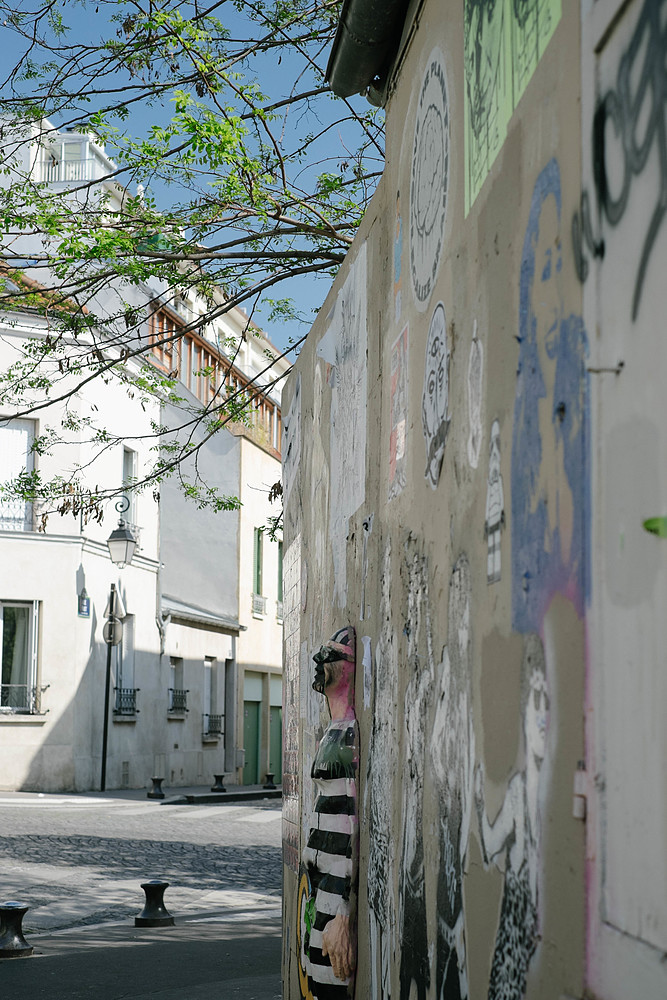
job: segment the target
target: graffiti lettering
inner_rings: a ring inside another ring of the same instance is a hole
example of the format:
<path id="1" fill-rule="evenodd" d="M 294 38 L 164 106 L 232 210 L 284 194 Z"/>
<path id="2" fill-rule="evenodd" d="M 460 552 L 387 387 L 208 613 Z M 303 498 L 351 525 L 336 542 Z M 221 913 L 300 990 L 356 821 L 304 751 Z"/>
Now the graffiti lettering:
<path id="1" fill-rule="evenodd" d="M 667 29 L 661 25 L 661 14 L 667 0 L 646 0 L 627 49 L 620 60 L 615 88 L 609 89 L 595 109 L 592 132 L 593 171 L 598 213 L 613 227 L 619 224 L 626 211 L 633 179 L 642 173 L 652 150 L 658 148 L 659 178 L 654 207 L 642 248 L 636 273 L 632 303 L 632 320 L 637 317 L 648 262 L 667 207 L 667 128 L 665 120 L 665 102 L 667 98 L 667 78 L 665 72 L 665 56 L 667 49 Z M 577 275 L 582 282 L 586 280 L 590 264 L 584 255 L 584 241 L 592 257 L 604 256 L 604 242 L 593 237 L 587 193 L 583 193 L 579 212 L 573 216 L 572 235 Z M 609 169 L 613 154 L 622 158 L 622 181 L 612 186 Z"/>

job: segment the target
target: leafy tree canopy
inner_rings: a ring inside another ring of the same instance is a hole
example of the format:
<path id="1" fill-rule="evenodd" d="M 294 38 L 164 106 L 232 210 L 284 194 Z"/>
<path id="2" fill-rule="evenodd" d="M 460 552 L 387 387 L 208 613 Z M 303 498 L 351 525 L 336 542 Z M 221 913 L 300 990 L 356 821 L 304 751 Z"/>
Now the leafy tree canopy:
<path id="1" fill-rule="evenodd" d="M 242 420 L 251 393 L 216 393 L 206 406 L 190 406 L 178 391 L 178 372 L 160 371 L 150 364 L 146 324 L 149 311 L 191 291 L 203 306 L 184 328 L 197 330 L 241 303 L 251 318 L 258 305 L 280 323 L 299 314 L 288 297 L 273 297 L 282 282 L 315 274 L 333 277 L 345 255 L 381 172 L 384 155 L 381 112 L 334 98 L 324 80 L 324 69 L 337 23 L 340 4 L 331 0 L 220 0 L 208 4 L 193 0 L 52 0 L 44 3 L 0 2 L 5 51 L 14 53 L 13 65 L 5 62 L 0 129 L 4 165 L 0 180 L 0 306 L 9 316 L 26 307 L 48 318 L 48 334 L 37 338 L 0 375 L 0 399 L 4 412 L 27 416 L 55 399 L 65 403 L 96 379 L 121 380 L 142 400 L 171 400 L 184 415 L 177 432 L 154 421 L 155 465 L 136 487 L 145 487 L 167 475 L 229 419 Z M 50 501 L 58 510 L 83 488 L 74 473 L 47 484 L 36 473 L 13 484 L 16 494 Z M 54 139 L 68 131 L 90 137 L 98 154 L 93 172 L 63 161 Z M 221 504 L 203 485 L 187 482 L 197 502 Z M 46 450 L 60 432 L 52 427 L 35 446 Z M 97 511 L 103 491 L 83 501 Z M 183 331 L 164 333 L 165 344 Z"/>

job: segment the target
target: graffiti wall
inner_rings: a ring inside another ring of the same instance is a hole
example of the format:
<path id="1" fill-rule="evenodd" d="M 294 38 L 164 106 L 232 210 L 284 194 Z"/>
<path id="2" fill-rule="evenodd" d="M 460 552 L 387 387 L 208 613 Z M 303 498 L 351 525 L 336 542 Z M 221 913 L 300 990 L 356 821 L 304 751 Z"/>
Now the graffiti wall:
<path id="1" fill-rule="evenodd" d="M 667 642 L 667 552 L 667 449 L 661 270 L 667 257 L 663 209 L 666 0 L 581 5 L 575 0 L 467 0 L 457 9 L 426 0 L 404 32 L 387 108 L 386 166 L 376 194 L 286 385 L 285 559 L 284 1000 L 560 1000 L 663 999 L 667 994 L 665 872 L 664 708 L 667 703 L 661 650 Z M 313 683 L 313 662 L 331 663 L 344 646 L 355 668 L 343 715 Z"/>

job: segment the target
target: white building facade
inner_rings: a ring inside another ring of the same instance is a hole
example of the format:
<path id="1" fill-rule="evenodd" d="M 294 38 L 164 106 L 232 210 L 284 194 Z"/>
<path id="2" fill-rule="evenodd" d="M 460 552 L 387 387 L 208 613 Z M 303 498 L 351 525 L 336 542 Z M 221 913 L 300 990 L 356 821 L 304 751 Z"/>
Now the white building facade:
<path id="1" fill-rule="evenodd" d="M 105 779 L 107 788 L 146 787 L 157 776 L 169 787 L 210 784 L 222 773 L 228 782 L 264 783 L 267 773 L 280 774 L 280 736 L 281 618 L 279 612 L 279 544 L 263 530 L 275 508 L 268 501 L 269 488 L 280 479 L 280 380 L 290 365 L 237 308 L 193 332 L 192 319 L 204 309 L 195 297 L 168 295 L 146 286 L 135 293 L 145 304 L 146 332 L 153 344 L 150 360 L 158 370 L 178 371 L 183 408 L 209 403 L 215 396 L 238 392 L 253 400 L 249 423 L 224 426 L 201 446 L 197 461 L 202 480 L 222 494 L 241 498 L 242 508 L 215 513 L 187 502 L 174 478 L 144 492 L 129 488 L 143 477 L 153 461 L 152 422 L 177 426 L 182 416 L 177 405 L 142 407 L 120 383 L 94 381 L 68 405 L 84 420 L 49 454 L 37 454 L 31 446 L 49 425 L 60 426 L 62 403 L 19 418 L 0 401 L 0 484 L 36 468 L 45 479 L 86 468 L 79 480 L 120 495 L 90 520 L 80 513 L 75 493 L 69 512 L 47 514 L 45 507 L 0 497 L 0 618 L 2 661 L 0 696 L 0 789 L 78 792 L 101 787 L 104 709 L 108 648 L 102 636 L 112 583 L 119 598 L 124 638 L 110 653 L 109 716 Z M 103 175 L 110 167 L 104 153 L 89 137 L 56 133 L 49 158 L 44 151 L 26 153 L 26 164 L 56 188 Z M 48 310 L 9 306 L 0 315 L 0 370 L 6 370 L 29 340 L 48 335 Z M 132 563 L 121 569 L 111 562 L 106 541 L 121 515 L 139 540 Z M 91 440 L 85 417 L 108 429 L 114 442 L 104 449 Z M 24 290 L 25 280 L 6 276 L 6 289 Z M 180 336 L 167 346 L 163 333 Z"/>

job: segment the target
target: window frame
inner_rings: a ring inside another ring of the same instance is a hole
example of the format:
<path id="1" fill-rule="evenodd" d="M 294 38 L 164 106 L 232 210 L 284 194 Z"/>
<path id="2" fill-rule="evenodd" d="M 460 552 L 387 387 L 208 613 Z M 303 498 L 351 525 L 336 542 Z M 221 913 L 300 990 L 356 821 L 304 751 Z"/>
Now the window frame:
<path id="1" fill-rule="evenodd" d="M 43 714 L 40 709 L 39 644 L 40 610 L 40 600 L 25 601 L 10 599 L 1 599 L 0 604 L 0 703 L 4 688 L 14 686 L 3 681 L 4 671 L 4 616 L 6 608 L 29 608 L 29 623 L 28 646 L 25 669 L 26 685 L 17 685 L 26 688 L 25 707 L 18 707 L 7 705 L 1 705 L 0 719 L 4 715 L 36 715 Z"/>

